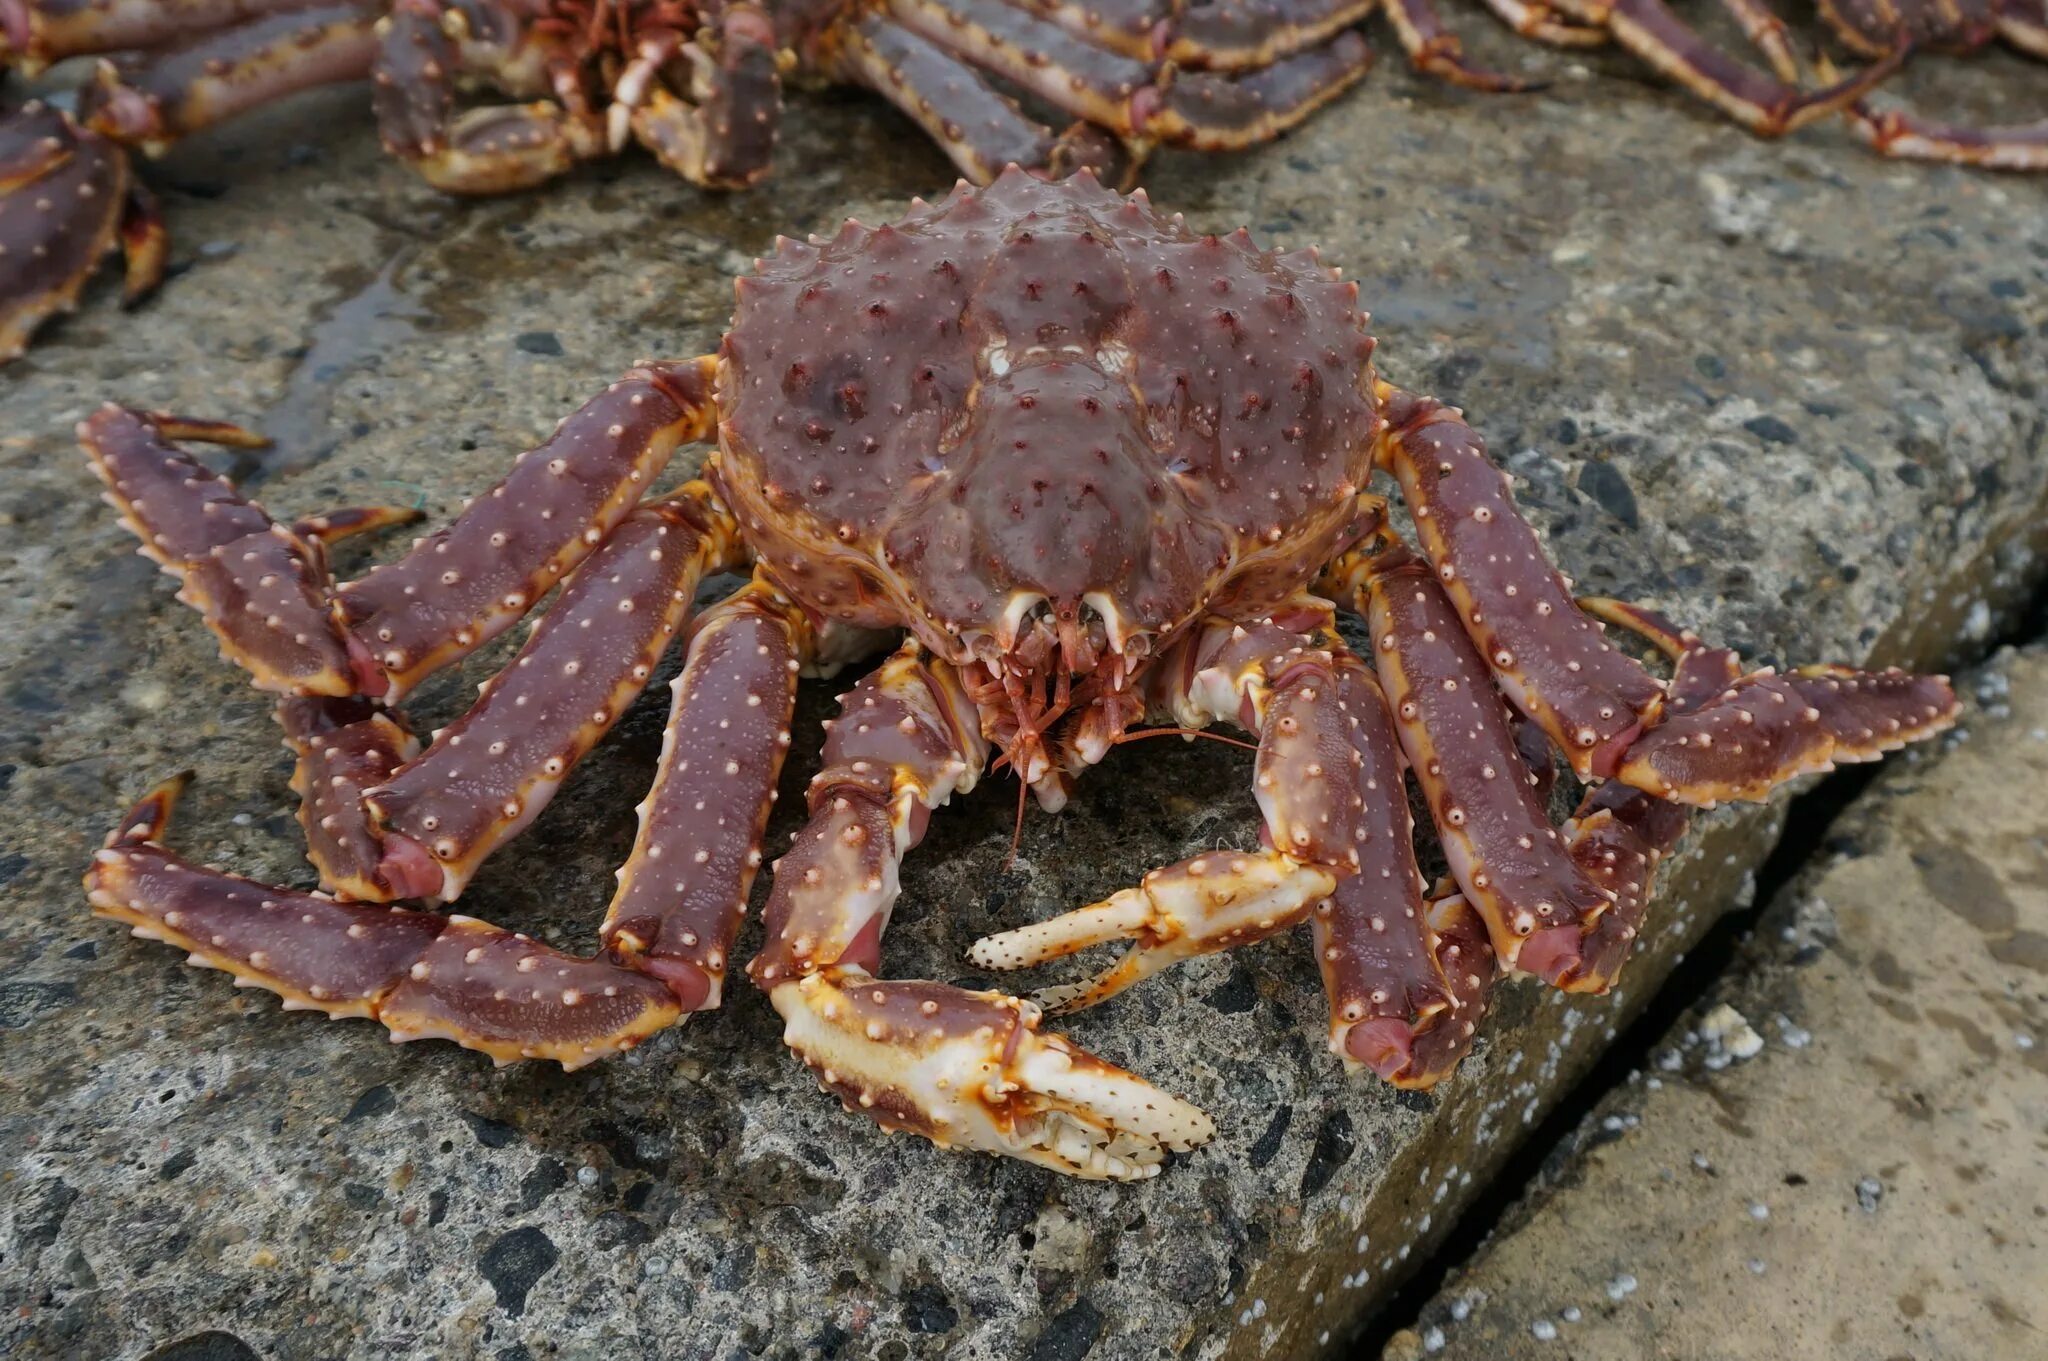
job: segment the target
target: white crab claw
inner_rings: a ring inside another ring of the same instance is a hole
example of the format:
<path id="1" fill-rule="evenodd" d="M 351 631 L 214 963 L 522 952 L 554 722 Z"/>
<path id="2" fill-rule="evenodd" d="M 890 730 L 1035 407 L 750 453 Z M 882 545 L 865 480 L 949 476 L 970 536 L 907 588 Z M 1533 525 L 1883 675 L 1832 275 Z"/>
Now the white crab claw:
<path id="1" fill-rule="evenodd" d="M 980 967 L 1006 971 L 1038 965 L 1101 944 L 1126 938 L 1134 944 L 1115 965 L 1077 982 L 1040 989 L 1032 998 L 1051 1015 L 1089 1008 L 1179 961 L 1249 943 L 1295 924 L 1336 887 L 1335 875 L 1321 867 L 1303 864 L 1275 851 L 1224 852 L 1206 854 L 1148 872 L 1138 888 L 1119 891 L 1106 900 L 1042 921 L 979 939 L 969 949 L 968 958 Z"/>
<path id="2" fill-rule="evenodd" d="M 770 998 L 785 1020 L 785 1042 L 845 1104 L 891 1129 L 911 1129 L 941 1145 L 1003 1154 L 1082 1178 L 1132 1180 L 1156 1176 L 1167 1152 L 1190 1150 L 1213 1138 L 1214 1124 L 1204 1112 L 1054 1034 L 1037 1034 L 1038 1007 L 996 992 L 972 992 L 929 981 L 878 981 L 856 971 L 832 969 L 775 987 Z"/>

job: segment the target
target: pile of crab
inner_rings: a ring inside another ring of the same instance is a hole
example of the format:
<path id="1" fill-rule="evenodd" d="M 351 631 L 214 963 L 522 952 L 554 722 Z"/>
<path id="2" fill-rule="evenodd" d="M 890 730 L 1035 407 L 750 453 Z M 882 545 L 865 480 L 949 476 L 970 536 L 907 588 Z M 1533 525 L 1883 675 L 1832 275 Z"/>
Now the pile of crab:
<path id="1" fill-rule="evenodd" d="M 1009 162 L 1057 175 L 1083 166 L 1127 184 L 1154 146 L 1233 150 L 1276 138 L 1364 77 L 1373 56 L 1357 29 L 1381 0 L 797 0 L 0 0 L 0 65 L 32 75 L 70 57 L 98 57 L 74 112 L 33 101 L 0 121 L 0 364 L 18 356 L 43 320 L 70 307 L 118 238 L 128 248 L 128 301 L 144 297 L 164 275 L 165 231 L 128 161 L 131 147 L 155 156 L 181 138 L 301 88 L 368 77 L 384 147 L 450 193 L 485 194 L 530 188 L 637 142 L 690 182 L 728 189 L 753 183 L 769 172 L 786 81 L 865 87 L 899 106 L 978 184 Z M 1659 0 L 1487 0 L 1522 35 L 1571 48 L 1615 42 L 1761 135 L 1777 135 L 1842 111 L 1884 153 L 2026 169 L 2048 168 L 2048 122 L 1993 130 L 1948 126 L 1871 108 L 1863 97 L 1918 47 L 1975 48 L 1997 39 L 2048 57 L 2045 0 L 1913 0 L 1821 6 L 1821 16 L 1867 67 L 1810 89 L 1785 27 L 1756 0 L 1725 0 L 1773 68 L 1769 76 L 1720 53 Z M 1529 85 L 1470 65 L 1428 0 L 1384 0 L 1395 34 L 1417 68 L 1469 88 L 1509 92 Z M 477 87 L 493 93 L 472 104 L 457 97 Z"/>
<path id="2" fill-rule="evenodd" d="M 636 365 L 404 557 L 343 585 L 329 578 L 325 543 L 403 517 L 362 509 L 287 524 L 271 518 L 176 441 L 252 441 L 236 428 L 107 406 L 80 427 L 83 444 L 126 523 L 256 684 L 276 693 L 319 893 L 271 887 L 184 861 L 160 844 L 177 786 L 160 787 L 125 816 L 85 877 L 92 907 L 301 1007 L 380 1021 L 395 1039 L 443 1037 L 497 1058 L 588 1063 L 720 1003 L 788 746 L 797 681 L 901 640 L 840 702 L 801 828 L 776 864 L 750 976 L 786 1021 L 786 1042 L 850 1108 L 947 1145 L 1006 1153 L 1082 1176 L 1138 1177 L 1212 1132 L 1201 1111 L 1039 1027 L 1043 1012 L 1094 1004 L 1173 963 L 1309 923 L 1329 995 L 1332 1052 L 1405 1087 L 1438 1083 L 1468 1050 L 1500 970 L 1587 992 L 1610 986 L 1643 922 L 1656 864 L 1700 804 L 1762 797 L 1787 778 L 1891 750 L 1951 723 L 1957 700 L 1943 678 L 1822 667 L 1744 674 L 1736 658 L 1625 604 L 1576 602 L 1460 414 L 1381 380 L 1356 290 L 1315 258 L 1200 234 L 1083 176 L 1050 184 L 1014 170 L 887 225 L 779 247 L 738 283 L 737 315 L 716 356 Z M 1262 843 L 1161 868 L 1103 902 L 977 942 L 972 959 L 1005 970 L 1122 939 L 1131 949 L 1107 971 L 1035 999 L 885 977 L 880 956 L 905 856 L 938 806 L 974 785 L 995 754 L 1052 809 L 1088 769 L 1146 722 L 1252 733 Z M 530 823 L 686 636 L 658 769 L 594 953 L 578 957 L 475 918 L 395 905 L 455 901 L 481 862 Z M 559 595 L 469 712 L 419 745 L 396 704 L 424 678 L 491 641 L 560 585 Z M 1544 814 L 1549 751 L 1517 736 L 1517 721 L 1558 748 L 1591 791 L 1562 829 Z M 1414 777 L 1452 872 L 1432 890 L 1418 871 L 1407 787 Z M 1645 634 L 1675 660 L 1665 682 L 1608 640 L 1595 614 Z M 1368 481 L 1390 473 L 1414 519 L 1422 555 L 1398 544 Z M 715 439 L 699 479 L 649 495 L 674 449 Z M 699 579 L 738 569 L 751 580 L 691 620 Z M 1353 653 L 1334 628 L 1340 607 L 1369 619 L 1370 656 Z"/>

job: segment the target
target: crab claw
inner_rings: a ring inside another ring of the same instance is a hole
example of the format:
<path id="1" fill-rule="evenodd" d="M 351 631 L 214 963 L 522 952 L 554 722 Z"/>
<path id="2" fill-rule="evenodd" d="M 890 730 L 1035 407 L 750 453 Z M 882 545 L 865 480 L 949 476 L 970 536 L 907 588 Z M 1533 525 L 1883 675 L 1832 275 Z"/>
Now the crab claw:
<path id="1" fill-rule="evenodd" d="M 775 986 L 770 999 L 786 1023 L 784 1042 L 819 1075 L 822 1086 L 887 1128 L 918 1132 L 939 1145 L 1007 1155 L 1067 1174 L 1091 1179 L 1138 1180 L 1157 1175 L 1167 1151 L 1187 1151 L 1212 1139 L 1215 1125 L 1205 1113 L 1056 1035 L 1038 1033 L 1039 1008 L 997 992 L 971 992 L 930 981 L 878 981 L 852 969 L 832 968 Z"/>
<path id="2" fill-rule="evenodd" d="M 1033 966 L 1117 939 L 1133 943 L 1118 963 L 1088 979 L 1038 990 L 1032 1000 L 1055 1016 L 1093 1006 L 1177 962 L 1256 941 L 1300 922 L 1311 908 L 1335 889 L 1338 880 L 1331 871 L 1270 852 L 1209 854 L 1148 872 L 1139 888 L 1120 891 L 1103 901 L 1053 918 L 980 939 L 968 950 L 970 960 L 982 968 L 1008 970 Z"/>

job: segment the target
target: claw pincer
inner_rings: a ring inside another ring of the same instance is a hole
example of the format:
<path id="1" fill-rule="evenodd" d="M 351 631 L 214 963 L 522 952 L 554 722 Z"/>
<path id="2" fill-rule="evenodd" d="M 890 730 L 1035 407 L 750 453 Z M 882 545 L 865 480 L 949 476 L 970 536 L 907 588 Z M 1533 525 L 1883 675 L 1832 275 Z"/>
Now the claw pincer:
<path id="1" fill-rule="evenodd" d="M 1130 1180 L 1157 1175 L 1166 1152 L 1191 1149 L 1213 1137 L 1214 1125 L 1203 1112 L 1055 1035 L 1038 1033 L 1039 1008 L 996 992 L 968 992 L 939 983 L 878 981 L 856 972 L 830 970 L 781 987 L 775 999 L 786 1020 L 785 1041 L 852 1110 L 864 1111 L 886 1127 L 913 1130 L 944 1146 L 999 1152 L 1083 1178 Z"/>

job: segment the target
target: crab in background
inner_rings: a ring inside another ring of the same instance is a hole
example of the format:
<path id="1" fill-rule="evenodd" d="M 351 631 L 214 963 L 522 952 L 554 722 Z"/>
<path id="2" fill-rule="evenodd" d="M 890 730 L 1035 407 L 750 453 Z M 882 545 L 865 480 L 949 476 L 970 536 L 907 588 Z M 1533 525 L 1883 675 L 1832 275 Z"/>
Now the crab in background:
<path id="1" fill-rule="evenodd" d="M 1466 1053 L 1500 969 L 1586 992 L 1608 988 L 1638 932 L 1656 863 L 1696 804 L 1763 797 L 1787 778 L 1892 749 L 1951 723 L 1957 701 L 1943 678 L 1829 668 L 1754 673 L 1642 610 L 1593 605 L 1676 656 L 1675 679 L 1659 682 L 1579 608 L 1459 413 L 1381 380 L 1356 289 L 1315 258 L 1203 235 L 1082 175 L 1052 183 L 1015 170 L 883 226 L 779 246 L 737 285 L 737 314 L 716 356 L 639 363 L 407 555 L 345 585 L 329 578 L 323 543 L 397 518 L 374 510 L 278 523 L 176 442 L 253 440 L 235 428 L 108 406 L 82 424 L 81 440 L 125 522 L 256 684 L 277 694 L 319 893 L 275 888 L 183 861 L 161 844 L 176 786 L 161 787 L 125 815 L 85 876 L 92 908 L 306 1009 L 379 1020 L 395 1039 L 446 1038 L 497 1058 L 589 1063 L 721 1002 L 787 747 L 797 678 L 894 646 L 841 700 L 801 827 L 775 869 L 750 976 L 784 1019 L 786 1042 L 832 1092 L 884 1125 L 1090 1177 L 1140 1178 L 1212 1132 L 1201 1111 L 1039 1027 L 1043 1008 L 1091 1004 L 1175 961 L 1311 923 L 1329 996 L 1332 1051 L 1405 1087 L 1433 1085 Z M 1261 845 L 1192 857 L 1101 903 L 976 944 L 981 966 L 1015 968 L 1117 938 L 1134 946 L 1108 973 L 1032 1000 L 886 976 L 881 959 L 901 864 L 936 810 L 999 761 L 1053 810 L 1078 778 L 1151 720 L 1184 732 L 1226 722 L 1255 735 Z M 593 954 L 577 957 L 476 918 L 397 906 L 458 900 L 480 862 L 526 827 L 687 635 L 655 781 Z M 423 679 L 505 631 L 559 583 L 561 594 L 469 712 L 419 745 L 395 705 Z M 1509 702 L 1594 788 L 1564 829 L 1551 826 Z M 1453 882 L 1426 889 L 1412 843 L 1407 773 L 1423 791 Z M 1368 482 L 1380 470 L 1399 484 L 1426 558 L 1396 542 Z M 649 495 L 674 449 L 715 438 L 700 479 Z M 750 582 L 691 621 L 698 581 L 737 568 Z M 1339 605 L 1369 617 L 1372 655 L 1354 654 L 1333 627 Z"/>
<path id="2" fill-rule="evenodd" d="M 18 356 L 43 320 L 68 309 L 118 239 L 128 251 L 126 302 L 138 302 L 162 280 L 167 249 L 163 226 L 128 162 L 129 148 L 158 155 L 176 140 L 301 88 L 368 77 L 384 147 L 450 194 L 492 194 L 530 188 L 637 142 L 684 179 L 709 188 L 742 188 L 769 173 L 787 81 L 866 87 L 900 107 L 978 184 L 1011 162 L 1055 176 L 1083 167 L 1127 185 L 1154 146 L 1233 150 L 1276 138 L 1365 76 L 1373 55 L 1356 27 L 1382 7 L 1413 66 L 1457 85 L 1497 92 L 1534 87 L 1472 65 L 1427 0 L 579 0 L 0 0 L 0 64 L 32 75 L 71 56 L 99 56 L 74 114 L 35 101 L 0 122 L 0 364 Z M 1820 11 L 1852 51 L 1873 59 L 1863 70 L 1809 92 L 1783 26 L 1758 0 L 1725 0 L 1777 73 L 1766 77 L 1713 48 L 1659 0 L 1487 0 L 1522 35 L 1569 48 L 1614 41 L 1762 135 L 1779 135 L 1844 109 L 1882 152 L 2016 168 L 2048 168 L 2048 126 L 1971 130 L 1868 109 L 1862 99 L 1918 45 L 1975 48 L 1997 36 L 2038 56 L 2048 51 L 2042 0 L 1974 0 L 1964 9 L 1930 0 L 1865 0 Z"/>
<path id="3" fill-rule="evenodd" d="M 1056 175 L 1084 165 L 1127 178 L 1155 143 L 1218 149 L 1274 138 L 1363 75 L 1370 56 L 1350 26 L 1378 0 L 1290 0 L 1280 5 L 1169 7 L 1106 47 L 1071 32 L 1097 20 L 1061 6 L 1036 15 L 998 0 L 892 5 L 866 0 L 403 0 L 0 0 L 0 63 L 32 76 L 69 57 L 98 56 L 74 112 L 34 100 L 0 122 L 0 364 L 19 355 L 44 319 L 68 309 L 118 240 L 128 247 L 127 302 L 144 298 L 164 277 L 165 231 L 128 161 L 131 148 L 156 156 L 179 139 L 302 88 L 367 78 L 384 148 L 450 194 L 493 194 L 531 188 L 637 143 L 688 182 L 723 190 L 751 185 L 769 172 L 786 79 L 867 86 L 900 105 L 979 183 L 1010 161 Z M 981 73 L 985 69 L 1072 123 L 1056 133 Z"/>

